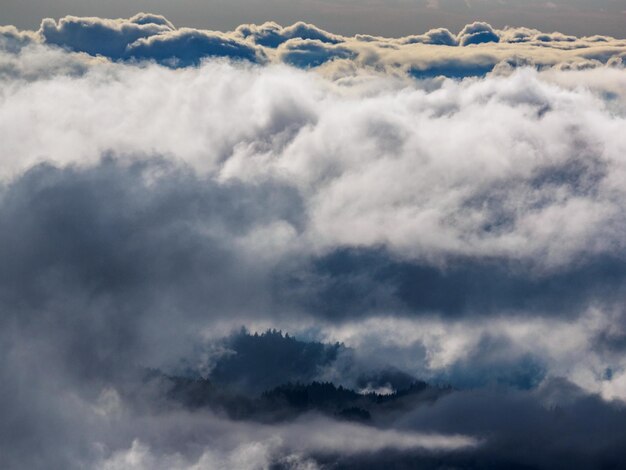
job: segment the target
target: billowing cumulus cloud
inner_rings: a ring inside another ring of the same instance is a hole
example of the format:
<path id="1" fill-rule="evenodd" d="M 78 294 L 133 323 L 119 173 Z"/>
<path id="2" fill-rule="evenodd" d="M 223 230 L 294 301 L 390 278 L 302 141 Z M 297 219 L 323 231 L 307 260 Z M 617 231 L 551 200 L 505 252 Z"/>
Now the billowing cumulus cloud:
<path id="1" fill-rule="evenodd" d="M 161 16 L 141 13 L 129 19 L 110 20 L 97 18 L 88 18 L 66 17 L 57 22 L 51 19 L 44 20 L 38 32 L 43 42 L 94 55 L 102 55 L 112 59 L 139 60 L 148 59 L 174 66 L 181 66 L 197 64 L 201 58 L 219 56 L 255 61 L 262 58 L 262 53 L 250 45 L 241 42 L 221 33 L 197 30 L 186 28 L 176 29 L 168 20 Z"/>
<path id="2" fill-rule="evenodd" d="M 112 20 L 96 18 L 86 18 L 70 17 L 62 18 L 57 22 L 52 19 L 46 19 L 42 21 L 39 33 L 43 41 L 48 44 L 58 45 L 76 51 L 86 52 L 95 55 L 99 54 L 114 58 L 120 58 L 125 55 L 127 46 L 139 39 L 173 30 L 173 25 L 154 16 L 139 15 L 128 20 Z"/>
<path id="3" fill-rule="evenodd" d="M 519 269 L 534 268 L 533 277 L 556 268 L 577 269 L 577 264 L 622 256 L 624 223 L 623 192 L 625 140 L 619 131 L 624 124 L 619 97 L 605 90 L 579 90 L 554 83 L 567 78 L 567 73 L 542 75 L 527 69 L 508 77 L 494 77 L 484 81 L 444 82 L 434 90 L 425 90 L 420 83 L 363 75 L 352 87 L 282 66 L 262 68 L 213 62 L 203 67 L 176 71 L 154 66 L 141 67 L 105 66 L 78 77 L 20 83 L 4 92 L 0 119 L 8 137 L 3 141 L 3 173 L 7 178 L 42 160 L 59 165 L 97 163 L 103 153 L 137 156 L 143 152 L 172 156 L 220 182 L 237 181 L 249 184 L 272 181 L 288 185 L 305 200 L 306 231 L 293 230 L 285 250 L 299 248 L 316 253 L 347 245 L 375 248 L 384 245 L 392 254 L 454 271 L 456 263 L 467 257 L 495 264 L 521 261 Z M 622 70 L 614 74 L 617 89 L 624 83 Z"/>
<path id="4" fill-rule="evenodd" d="M 500 38 L 498 34 L 493 29 L 489 24 L 481 22 L 475 22 L 466 26 L 465 26 L 458 36 L 459 45 L 465 46 L 473 44 L 477 44 L 493 42 L 499 42 Z"/>
<path id="5" fill-rule="evenodd" d="M 59 19 L 44 19 L 37 32 L 21 32 L 5 27 L 2 34 L 5 49 L 10 50 L 32 42 L 58 46 L 67 50 L 105 57 L 115 60 L 134 61 L 150 60 L 172 67 L 196 66 L 205 58 L 220 57 L 253 62 L 283 62 L 305 68 L 346 60 L 358 67 L 405 74 L 418 70 L 422 76 L 480 76 L 492 71 L 500 62 L 547 67 L 563 64 L 584 64 L 594 67 L 623 58 L 626 43 L 622 40 L 604 36 L 576 37 L 556 32 L 548 33 L 521 27 L 509 27 L 499 30 L 484 22 L 475 22 L 467 25 L 456 34 L 444 28 L 437 28 L 423 33 L 397 38 L 387 38 L 358 34 L 353 37 L 338 35 L 303 22 L 284 27 L 274 22 L 267 22 L 261 25 L 244 24 L 229 32 L 222 32 L 176 27 L 163 16 L 141 13 L 127 19 L 84 18 L 69 16 Z"/>
<path id="6" fill-rule="evenodd" d="M 128 19 L 78 18 L 44 19 L 38 32 L 0 27 L 0 322 L 0 466 L 7 468 L 363 468 L 418 463 L 425 468 L 598 467 L 623 465 L 626 323 L 623 301 L 626 290 L 626 80 L 624 40 L 602 36 L 578 37 L 523 28 L 496 28 L 478 21 L 455 33 L 443 28 L 400 38 L 334 35 L 308 23 L 243 25 L 228 33 L 178 27 L 162 16 L 142 13 Z"/>
<path id="7" fill-rule="evenodd" d="M 250 39 L 255 43 L 261 46 L 275 48 L 290 39 L 301 39 L 316 40 L 325 43 L 336 44 L 344 41 L 345 38 L 332 34 L 313 25 L 302 22 L 298 22 L 288 27 L 283 27 L 273 22 L 268 22 L 261 25 L 247 24 L 239 26 L 235 31 L 236 34 L 246 39 Z"/>

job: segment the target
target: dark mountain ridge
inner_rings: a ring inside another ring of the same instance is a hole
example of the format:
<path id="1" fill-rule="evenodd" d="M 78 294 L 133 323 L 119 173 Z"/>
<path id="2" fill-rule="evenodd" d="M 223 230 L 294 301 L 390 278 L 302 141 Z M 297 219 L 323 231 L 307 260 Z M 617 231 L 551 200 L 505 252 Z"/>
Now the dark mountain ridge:
<path id="1" fill-rule="evenodd" d="M 390 394 L 362 393 L 329 382 L 287 383 L 268 390 L 256 397 L 252 397 L 235 393 L 230 389 L 220 386 L 205 378 L 193 378 L 162 375 L 157 378 L 165 384 L 167 399 L 190 409 L 208 408 L 218 412 L 222 412 L 234 419 L 247 419 L 272 422 L 292 419 L 303 413 L 315 412 L 343 419 L 363 421 L 375 420 L 377 416 L 412 408 L 420 404 L 432 403 L 453 389 L 446 387 L 435 387 L 417 380 L 407 388 Z"/>

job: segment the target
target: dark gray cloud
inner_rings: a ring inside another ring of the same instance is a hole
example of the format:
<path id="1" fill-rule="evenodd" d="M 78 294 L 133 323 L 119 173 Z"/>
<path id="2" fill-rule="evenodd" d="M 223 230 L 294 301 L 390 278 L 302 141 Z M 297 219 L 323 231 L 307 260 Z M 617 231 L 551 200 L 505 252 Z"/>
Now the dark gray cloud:
<path id="1" fill-rule="evenodd" d="M 423 468 L 439 468 L 443 465 L 466 469 L 508 469 L 513 468 L 558 469 L 582 468 L 597 469 L 623 466 L 625 462 L 621 449 L 626 438 L 621 422 L 624 418 L 624 408 L 620 405 L 608 404 L 595 397 L 582 394 L 566 382 L 555 380 L 536 392 L 506 392 L 497 390 L 453 393 L 444 397 L 431 406 L 418 409 L 410 416 L 405 417 L 400 425 L 405 429 L 437 428 L 459 432 L 475 432 L 485 439 L 482 446 L 469 452 L 462 450 L 453 453 L 443 459 L 438 455 L 410 452 L 386 451 L 367 456 L 317 456 L 320 462 L 337 464 L 344 468 L 411 468 L 416 464 Z M 546 405 L 547 396 L 557 392 L 563 401 L 556 405 Z"/>
<path id="2" fill-rule="evenodd" d="M 23 335 L 50 342 L 68 369 L 79 375 L 107 376 L 140 360 L 149 360 L 146 343 L 175 332 L 164 326 L 181 318 L 179 334 L 188 334 L 196 321 L 262 308 L 268 287 L 261 265 L 247 266 L 230 239 L 242 235 L 266 217 L 273 220 L 282 204 L 284 217 L 296 225 L 301 223 L 297 194 L 288 188 L 261 186 L 255 187 L 221 186 L 197 178 L 191 173 L 163 161 L 152 161 L 123 166 L 114 160 L 106 160 L 100 165 L 89 170 L 59 169 L 44 165 L 34 168 L 4 190 L 0 218 L 10 229 L 2 234 L 3 267 L 0 272 L 0 298 L 5 306 L 4 324 L 14 324 Z M 244 297 L 238 292 L 245 287 L 248 294 Z"/>
<path id="3" fill-rule="evenodd" d="M 204 57 L 225 57 L 236 60 L 247 60 L 251 62 L 263 62 L 266 58 L 261 51 L 252 46 L 223 35 L 190 29 L 183 28 L 172 32 L 138 40 L 128 46 L 125 57 L 139 60 L 146 59 L 173 66 L 182 66 L 197 65 Z"/>
<path id="4" fill-rule="evenodd" d="M 45 164 L 35 167 L 2 189 L 0 220 L 10 228 L 2 233 L 3 266 L 0 272 L 0 292 L 3 357 L 0 379 L 7 384 L 2 397 L 3 468 L 80 468 L 82 458 L 94 459 L 94 439 L 108 433 L 108 423 L 99 422 L 98 411 L 87 424 L 80 421 L 91 415 L 89 400 L 98 400 L 98 390 L 104 390 L 105 408 L 108 387 L 136 386 L 141 377 L 136 367 L 157 364 L 181 357 L 204 320 L 262 308 L 267 289 L 260 265 L 246 267 L 235 247 L 229 241 L 268 216 L 272 220 L 281 204 L 285 211 L 283 215 L 297 225 L 301 223 L 297 195 L 287 188 L 263 186 L 243 188 L 235 184 L 220 185 L 198 178 L 192 171 L 161 160 L 148 160 L 126 165 L 110 158 L 93 168 L 55 168 Z M 32 444 L 37 442 L 38 451 L 33 453 Z M 111 391 L 114 402 L 117 392 Z"/>
<path id="5" fill-rule="evenodd" d="M 475 22 L 466 26 L 465 26 L 458 36 L 459 44 L 463 46 L 468 46 L 468 45 L 494 42 L 499 42 L 500 39 L 498 35 L 489 24 L 482 22 Z"/>
<path id="6" fill-rule="evenodd" d="M 298 195 L 291 188 L 278 185 L 225 184 L 198 177 L 192 170 L 161 160 L 139 160 L 129 165 L 108 157 L 95 167 L 61 169 L 42 164 L 3 188 L 0 219 L 9 229 L 2 236 L 3 265 L 0 274 L 4 355 L 2 377 L 7 386 L 2 405 L 6 421 L 2 431 L 12 448 L 2 459 L 8 469 L 26 464 L 33 468 L 68 468 L 97 458 L 91 439 L 103 439 L 111 449 L 123 449 L 131 435 L 179 451 L 176 433 L 157 438 L 129 428 L 115 439 L 108 434 L 118 426 L 127 427 L 125 420 L 105 424 L 92 416 L 93 426 L 80 423 L 82 414 L 113 413 L 122 404 L 131 416 L 143 415 L 133 396 L 167 422 L 171 410 L 157 396 L 141 390 L 139 366 L 165 364 L 194 353 L 189 348 L 204 325 L 237 315 L 240 322 L 254 321 L 256 315 L 277 319 L 286 302 L 266 294 L 275 288 L 266 283 L 285 267 L 254 263 L 239 251 L 234 239 L 278 217 L 299 228 L 305 223 Z M 607 413 L 614 408 L 595 398 L 580 399 L 570 412 L 577 421 L 542 429 L 552 412 L 542 409 L 543 395 L 525 395 L 512 402 L 478 392 L 477 396 L 460 394 L 468 409 L 448 411 L 448 400 L 414 422 L 407 416 L 396 426 L 453 434 L 477 435 L 488 439 L 488 448 L 466 457 L 507 462 L 536 462 L 526 443 L 514 450 L 510 443 L 541 428 L 547 442 L 568 426 L 582 429 L 585 413 Z M 324 375 L 324 368 L 335 366 L 337 348 L 283 338 L 274 345 L 252 339 L 249 345 L 239 343 L 252 337 L 243 335 L 228 339 L 210 376 L 216 383 L 235 384 L 255 393 L 289 379 L 307 381 Z M 319 305 L 310 306 L 302 299 L 296 309 L 324 315 L 321 299 L 345 302 L 338 312 L 356 310 L 372 287 L 384 290 L 388 279 L 402 278 L 404 268 L 412 277 L 412 266 L 390 265 L 385 253 L 349 251 L 316 262 L 310 271 L 321 273 L 331 283 L 348 276 L 358 294 L 347 297 L 339 291 L 321 294 Z M 489 383 L 531 389 L 541 382 L 545 369 L 531 358 L 502 360 L 509 348 L 507 341 L 485 337 L 475 352 L 438 379 L 475 388 Z M 344 372 L 369 391 L 400 387 L 411 375 L 355 363 Z M 607 462 L 620 461 L 612 443 L 581 447 L 572 433 L 562 447 L 546 446 L 536 464 L 547 469 L 559 453 L 576 447 L 592 467 L 606 455 Z M 478 413 L 484 400 L 500 415 L 526 413 L 537 415 L 523 431 L 513 431 L 497 418 L 467 418 L 473 425 L 448 425 L 447 413 Z M 424 302 L 430 290 L 423 284 L 439 278 L 443 291 L 460 291 L 458 285 L 448 285 L 447 274 L 427 270 L 405 291 Z M 377 412 L 377 420 L 397 419 L 398 410 Z M 481 284 L 483 302 L 493 302 L 494 296 Z M 33 438 L 43 443 L 40 453 L 32 454 Z M 338 459 L 359 462 L 359 458 L 340 453 Z M 323 462 L 325 451 L 306 454 Z M 277 292 L 289 291 L 293 286 L 278 286 Z M 464 462 L 463 457 L 451 456 L 451 462 Z M 374 454 L 369 462 L 374 466 L 380 454 Z M 394 456 L 401 462 L 408 454 L 401 453 Z M 92 410 L 76 413 L 77 405 Z M 75 445 L 59 451 L 70 440 Z M 568 295 L 580 289 L 575 283 Z M 446 309 L 436 303 L 431 309 Z"/>
<path id="7" fill-rule="evenodd" d="M 549 275 L 538 274 L 518 264 L 496 259 L 479 261 L 470 259 L 451 260 L 445 267 L 422 265 L 399 260 L 383 249 L 341 249 L 311 261 L 303 271 L 283 274 L 287 276 L 276 290 L 288 299 L 308 306 L 311 311 L 334 319 L 389 310 L 410 315 L 426 315 L 437 313 L 451 316 L 464 315 L 492 315 L 501 312 L 539 312 L 548 316 L 576 316 L 593 303 L 618 303 L 622 296 L 626 274 L 623 256 L 594 258 Z"/>
<path id="8" fill-rule="evenodd" d="M 314 67 L 319 66 L 328 61 L 335 59 L 351 59 L 355 57 L 356 53 L 345 47 L 337 46 L 327 46 L 318 40 L 290 40 L 282 45 L 279 51 L 279 55 L 282 61 L 287 64 L 303 68 Z"/>
<path id="9" fill-rule="evenodd" d="M 141 14 L 124 21 L 92 18 L 64 17 L 57 22 L 51 19 L 45 19 L 42 23 L 39 31 L 45 43 L 66 47 L 73 51 L 86 52 L 93 55 L 102 55 L 116 59 L 124 58 L 127 54 L 127 47 L 138 39 L 173 30 L 173 26 L 162 17 L 150 16 Z"/>
<path id="10" fill-rule="evenodd" d="M 303 39 L 316 40 L 325 43 L 336 44 L 344 40 L 341 36 L 335 35 L 319 28 L 314 25 L 302 22 L 298 22 L 288 27 L 283 27 L 273 22 L 268 22 L 261 25 L 247 24 L 238 26 L 235 32 L 244 38 L 253 40 L 256 44 L 267 47 L 276 48 L 281 44 L 291 39 Z"/>
<path id="11" fill-rule="evenodd" d="M 625 410 L 622 404 L 607 404 L 597 397 L 585 395 L 567 382 L 555 380 L 547 383 L 539 390 L 530 394 L 521 392 L 470 392 L 453 394 L 441 400 L 433 407 L 415 412 L 412 417 L 407 417 L 405 422 L 407 426 L 419 428 L 423 426 L 440 430 L 454 429 L 458 432 L 477 432 L 489 439 L 484 448 L 475 458 L 497 468 L 512 466 L 535 468 L 601 468 L 607 466 L 622 466 L 625 458 L 620 450 L 626 436 L 621 424 Z M 558 396 L 558 400 L 554 402 L 550 399 Z M 594 428 L 592 435 L 587 431 Z"/>
<path id="12" fill-rule="evenodd" d="M 229 37 L 223 34 L 187 28 L 176 29 L 167 19 L 158 15 L 141 13 L 126 20 L 106 20 L 98 18 L 88 18 L 66 17 L 56 22 L 48 18 L 42 22 L 39 33 L 46 44 L 58 45 L 79 52 L 86 52 L 93 55 L 102 55 L 115 60 L 151 60 L 176 67 L 196 65 L 205 57 L 227 57 L 233 59 L 243 59 L 255 62 L 264 59 L 262 52 L 250 45 Z"/>

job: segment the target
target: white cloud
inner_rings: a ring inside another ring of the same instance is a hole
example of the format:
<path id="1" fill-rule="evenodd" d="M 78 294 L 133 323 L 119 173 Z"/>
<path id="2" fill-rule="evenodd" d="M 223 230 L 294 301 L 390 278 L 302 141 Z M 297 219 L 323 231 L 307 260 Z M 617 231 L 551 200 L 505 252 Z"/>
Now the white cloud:
<path id="1" fill-rule="evenodd" d="M 619 351 L 605 350 L 598 338 L 610 330 L 616 335 L 623 335 L 620 325 L 624 322 L 619 309 L 609 310 L 591 308 L 574 322 L 566 318 L 542 317 L 538 311 L 531 317 L 517 317 L 505 314 L 482 319 L 466 318 L 454 320 L 428 317 L 416 319 L 387 316 L 347 322 L 340 325 L 327 325 L 321 328 L 320 335 L 326 342 L 338 341 L 352 348 L 357 361 L 366 364 L 392 364 L 421 378 L 444 378 L 454 381 L 454 369 L 460 366 L 468 370 L 468 375 L 473 368 L 482 373 L 483 361 L 492 367 L 501 361 L 510 367 L 521 358 L 532 356 L 543 363 L 550 377 L 564 377 L 590 393 L 599 393 L 605 398 L 626 400 L 626 391 L 623 386 L 626 363 Z M 497 339 L 502 344 L 494 350 L 495 356 L 481 356 L 485 338 Z M 615 372 L 612 378 L 604 377 L 607 368 Z M 343 379 L 349 384 L 351 377 L 344 375 Z M 341 380 L 341 373 L 335 378 Z"/>
<path id="2" fill-rule="evenodd" d="M 450 256 L 493 256 L 525 261 L 547 270 L 589 256 L 623 250 L 626 139 L 621 131 L 626 122 L 622 95 L 610 94 L 624 79 L 626 72 L 612 68 L 606 89 L 598 79 L 599 71 L 540 73 L 526 69 L 509 76 L 446 82 L 429 92 L 418 84 L 374 76 L 348 84 L 282 66 L 245 66 L 216 61 L 197 68 L 175 70 L 154 66 L 99 65 L 78 76 L 61 76 L 28 82 L 5 79 L 7 85 L 0 99 L 0 128 L 3 134 L 1 171 L 6 179 L 19 174 L 37 162 L 88 165 L 108 151 L 116 155 L 165 155 L 223 180 L 261 181 L 269 178 L 287 182 L 304 194 L 310 222 L 299 238 L 315 249 L 325 250 L 339 245 L 374 246 L 384 244 L 400 256 L 440 263 Z"/>
<path id="3" fill-rule="evenodd" d="M 348 423 L 340 423 L 324 418 L 308 416 L 293 423 L 266 426 L 250 423 L 224 423 L 224 433 L 214 444 L 203 449 L 198 458 L 190 458 L 179 453 L 167 454 L 153 452 L 149 446 L 136 439 L 129 448 L 116 451 L 96 465 L 99 470 L 131 469 L 135 470 L 162 469 L 198 470 L 203 469 L 254 469 L 267 468 L 273 463 L 281 463 L 292 469 L 311 470 L 319 467 L 303 455 L 340 452 L 344 455 L 379 452 L 383 450 L 405 451 L 409 450 L 436 452 L 451 451 L 472 448 L 481 444 L 479 440 L 468 436 L 456 435 L 425 434 L 408 431 L 385 430 Z M 241 437 L 238 433 L 246 434 L 248 442 L 239 444 Z M 211 427 L 219 427 L 219 418 Z M 216 419 L 205 415 L 206 420 Z M 227 446 L 234 443 L 232 449 Z"/>

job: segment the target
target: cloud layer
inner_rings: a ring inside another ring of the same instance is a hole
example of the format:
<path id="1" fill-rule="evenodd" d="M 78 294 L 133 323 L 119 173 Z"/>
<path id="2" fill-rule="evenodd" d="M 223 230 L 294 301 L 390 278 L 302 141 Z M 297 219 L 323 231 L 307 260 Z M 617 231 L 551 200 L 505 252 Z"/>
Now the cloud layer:
<path id="1" fill-rule="evenodd" d="M 0 347 L 0 467 L 9 468 L 313 468 L 336 465 L 359 468 L 420 462 L 426 469 L 443 464 L 465 468 L 566 468 L 623 465 L 626 321 L 623 305 L 626 285 L 626 80 L 625 41 L 601 36 L 580 38 L 522 28 L 496 29 L 480 21 L 455 34 L 443 28 L 401 38 L 337 35 L 304 23 L 243 25 L 228 33 L 176 27 L 160 15 L 140 14 L 128 19 L 77 18 L 45 19 L 37 32 L 0 27 L 0 209 Z M 368 423 L 343 420 L 366 415 L 354 408 L 339 417 L 313 408 L 304 414 L 242 419 L 208 406 L 193 411 L 168 399 L 166 381 L 146 380 L 146 369 L 180 380 L 203 380 L 241 407 L 284 382 L 325 381 L 363 393 L 399 394 L 419 378 L 447 388 L 427 406 L 409 400 L 394 402 L 372 395 L 379 405 Z M 269 328 L 283 328 L 298 339 L 273 335 L 250 339 Z"/>
<path id="2" fill-rule="evenodd" d="M 150 60 L 173 67 L 196 65 L 206 58 L 222 57 L 259 63 L 282 62 L 305 68 L 326 66 L 328 73 L 339 73 L 347 67 L 354 66 L 393 73 L 427 77 L 443 75 L 460 77 L 482 75 L 504 65 L 534 65 L 538 67 L 593 67 L 609 63 L 621 64 L 626 43 L 622 40 L 600 35 L 579 38 L 558 33 L 545 33 L 532 29 L 520 27 L 497 30 L 487 23 L 475 22 L 467 25 L 457 34 L 443 28 L 399 38 L 388 38 L 363 35 L 348 37 L 330 33 L 310 24 L 299 22 L 286 27 L 270 21 L 261 25 L 244 24 L 229 33 L 176 27 L 163 16 L 141 13 L 129 19 L 84 18 L 69 16 L 57 20 L 45 19 L 37 32 L 21 33 L 6 27 L 2 30 L 3 42 L 14 50 L 32 42 L 59 46 L 68 50 L 127 61 Z"/>

